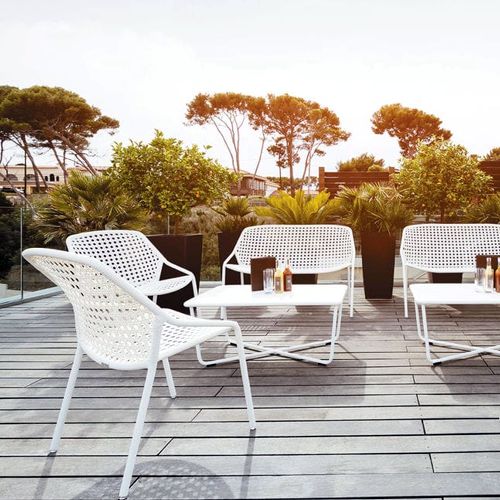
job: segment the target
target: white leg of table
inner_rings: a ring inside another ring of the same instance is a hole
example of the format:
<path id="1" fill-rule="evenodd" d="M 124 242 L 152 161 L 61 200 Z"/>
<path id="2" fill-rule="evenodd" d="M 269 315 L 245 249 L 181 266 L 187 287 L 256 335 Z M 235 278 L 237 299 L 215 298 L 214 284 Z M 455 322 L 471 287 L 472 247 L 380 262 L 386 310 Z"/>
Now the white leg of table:
<path id="1" fill-rule="evenodd" d="M 419 337 L 422 341 L 423 342 L 425 341 L 423 336 L 422 335 L 420 322 L 419 307 L 416 302 L 415 305 L 415 315 L 416 319 L 417 333 Z"/>
<path id="2" fill-rule="evenodd" d="M 433 360 L 431 356 L 429 341 L 428 330 L 426 311 L 426 309 L 424 305 L 421 306 L 422 317 L 422 321 L 424 337 L 425 346 L 426 354 L 428 361 L 434 364 L 442 362 L 439 360 Z"/>

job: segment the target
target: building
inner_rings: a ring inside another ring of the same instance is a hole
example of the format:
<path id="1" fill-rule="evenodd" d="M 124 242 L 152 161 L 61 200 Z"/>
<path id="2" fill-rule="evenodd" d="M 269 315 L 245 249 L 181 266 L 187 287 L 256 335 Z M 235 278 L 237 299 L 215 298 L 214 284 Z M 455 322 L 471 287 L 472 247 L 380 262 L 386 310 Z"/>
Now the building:
<path id="1" fill-rule="evenodd" d="M 34 170 L 31 166 L 17 165 L 4 167 L 0 171 L 0 189 L 8 193 L 15 192 L 16 189 L 23 192 L 26 184 L 26 194 L 30 195 L 35 191 L 36 183 Z M 64 174 L 62 170 L 59 166 L 37 166 L 47 184 L 49 189 L 59 184 L 64 184 Z M 82 167 L 69 167 L 68 171 L 77 170 L 87 175 L 88 171 Z M 40 181 L 40 187 L 43 193 L 46 189 L 43 181 Z M 108 167 L 93 167 L 99 172 L 103 171 Z M 25 171 L 26 173 L 26 181 L 25 178 Z"/>
<path id="2" fill-rule="evenodd" d="M 252 196 L 269 196 L 279 188 L 278 184 L 262 176 L 255 175 L 249 172 L 241 171 L 241 181 L 239 191 L 237 185 L 233 185 L 231 188 L 231 195 Z"/>

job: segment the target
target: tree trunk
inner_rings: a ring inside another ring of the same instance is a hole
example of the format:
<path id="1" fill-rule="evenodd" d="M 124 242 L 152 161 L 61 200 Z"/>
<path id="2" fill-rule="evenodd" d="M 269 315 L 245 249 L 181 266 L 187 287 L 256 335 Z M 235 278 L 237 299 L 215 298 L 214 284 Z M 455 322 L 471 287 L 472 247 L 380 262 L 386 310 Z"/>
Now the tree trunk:
<path id="1" fill-rule="evenodd" d="M 48 189 L 48 185 L 44 178 L 42 173 L 38 168 L 32 155 L 30 150 L 25 136 L 21 134 L 21 139 L 24 151 L 29 159 L 31 164 L 34 171 L 35 179 L 35 184 L 37 192 L 40 192 L 40 183 L 39 178 L 41 178 L 45 188 Z"/>

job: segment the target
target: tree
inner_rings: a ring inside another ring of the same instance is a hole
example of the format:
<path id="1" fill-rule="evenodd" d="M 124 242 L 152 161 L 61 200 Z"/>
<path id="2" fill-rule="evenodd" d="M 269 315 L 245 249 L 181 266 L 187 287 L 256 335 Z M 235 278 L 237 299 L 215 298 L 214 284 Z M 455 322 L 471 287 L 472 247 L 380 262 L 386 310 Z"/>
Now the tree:
<path id="1" fill-rule="evenodd" d="M 426 215 L 428 219 L 437 215 L 441 223 L 455 218 L 472 203 L 479 201 L 488 193 L 491 178 L 479 169 L 477 158 L 469 154 L 463 146 L 454 144 L 448 141 L 438 141 L 431 144 L 420 143 L 414 158 L 402 158 L 400 173 L 394 175 L 394 180 L 405 201 L 418 213 Z"/>
<path id="2" fill-rule="evenodd" d="M 412 158 L 416 153 L 417 147 L 420 142 L 429 144 L 437 140 L 448 140 L 452 137 L 451 131 L 441 128 L 441 120 L 435 116 L 415 108 L 407 108 L 398 103 L 382 106 L 372 117 L 372 131 L 376 134 L 382 134 L 386 132 L 392 137 L 396 137 L 403 157 L 408 158 Z"/>
<path id="3" fill-rule="evenodd" d="M 70 154 L 75 163 L 82 166 L 94 175 L 98 174 L 88 158 L 89 139 L 102 130 L 108 130 L 111 134 L 119 125 L 118 121 L 102 114 L 98 108 L 90 105 L 79 95 L 59 87 L 35 86 L 23 89 L 12 88 L 7 92 L 0 92 L 0 130 L 4 131 L 6 138 L 14 143 L 26 153 L 37 175 L 43 177 L 38 170 L 31 149 L 47 149 L 51 151 L 62 170 L 66 179 L 67 175 L 66 163 L 67 157 Z"/>
<path id="4" fill-rule="evenodd" d="M 374 171 L 373 166 L 378 166 L 382 171 L 384 166 L 384 159 L 375 159 L 374 155 L 366 153 L 364 153 L 356 157 L 354 157 L 349 160 L 343 161 L 338 162 L 338 171 L 350 171 L 359 172 Z"/>
<path id="5" fill-rule="evenodd" d="M 498 147 L 491 149 L 490 152 L 483 157 L 482 160 L 487 161 L 500 161 L 500 147 Z"/>
<path id="6" fill-rule="evenodd" d="M 101 175 L 95 176 L 89 176 L 73 170 L 69 175 L 67 184 L 58 186 L 50 191 L 47 203 L 39 208 L 33 222 L 33 226 L 44 236 L 46 243 L 54 241 L 62 244 L 69 235 L 93 230 L 116 229 L 143 229 L 147 224 L 147 212 L 135 202 L 135 199 L 128 194 L 119 183 L 110 178 Z"/>
<path id="7" fill-rule="evenodd" d="M 203 125 L 210 124 L 214 126 L 221 137 L 229 154 L 234 172 L 239 174 L 241 170 L 240 150 L 241 144 L 241 130 L 246 122 L 255 130 L 260 130 L 260 151 L 254 169 L 254 175 L 256 175 L 261 162 L 266 136 L 264 131 L 262 118 L 265 105 L 264 99 L 238 93 L 226 92 L 228 93 L 198 94 L 188 105 L 186 116 L 189 125 Z"/>
<path id="8" fill-rule="evenodd" d="M 265 110 L 264 129 L 272 138 L 274 142 L 268 148 L 269 153 L 276 157 L 278 168 L 288 168 L 292 195 L 295 191 L 294 182 L 294 166 L 301 161 L 301 152 L 305 152 L 304 168 L 302 178 L 309 174 L 312 160 L 316 156 L 321 156 L 325 154 L 323 147 L 335 145 L 342 140 L 347 140 L 349 134 L 340 128 L 340 121 L 336 114 L 327 108 L 321 107 L 318 103 L 286 94 L 277 96 L 269 94 Z"/>
<path id="9" fill-rule="evenodd" d="M 152 213 L 157 228 L 167 225 L 169 231 L 171 217 L 177 227 L 179 219 L 187 214 L 192 207 L 204 204 L 210 205 L 228 194 L 232 183 L 236 182 L 236 176 L 217 162 L 207 157 L 205 152 L 199 150 L 197 146 L 184 147 L 182 141 L 172 138 L 165 138 L 162 132 L 156 131 L 155 136 L 149 144 L 132 141 L 127 147 L 120 143 L 115 144 L 113 152 L 112 167 L 104 174 L 116 180 L 142 206 Z"/>

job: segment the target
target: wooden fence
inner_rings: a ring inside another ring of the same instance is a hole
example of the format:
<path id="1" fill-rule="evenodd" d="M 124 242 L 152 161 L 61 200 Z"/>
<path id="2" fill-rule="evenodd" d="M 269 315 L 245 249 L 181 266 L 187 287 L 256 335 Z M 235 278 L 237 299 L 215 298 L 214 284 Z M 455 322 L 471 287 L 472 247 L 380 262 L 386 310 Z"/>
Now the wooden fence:
<path id="1" fill-rule="evenodd" d="M 389 171 L 359 172 L 326 172 L 324 167 L 319 167 L 319 190 L 327 189 L 333 197 L 342 186 L 353 187 L 357 187 L 364 183 L 390 182 L 390 175 L 394 172 L 393 168 Z"/>
<path id="2" fill-rule="evenodd" d="M 490 176 L 491 176 L 493 180 L 492 182 L 492 186 L 495 192 L 500 192 L 500 160 L 489 160 L 487 161 L 483 161 L 479 163 L 480 169 Z"/>

